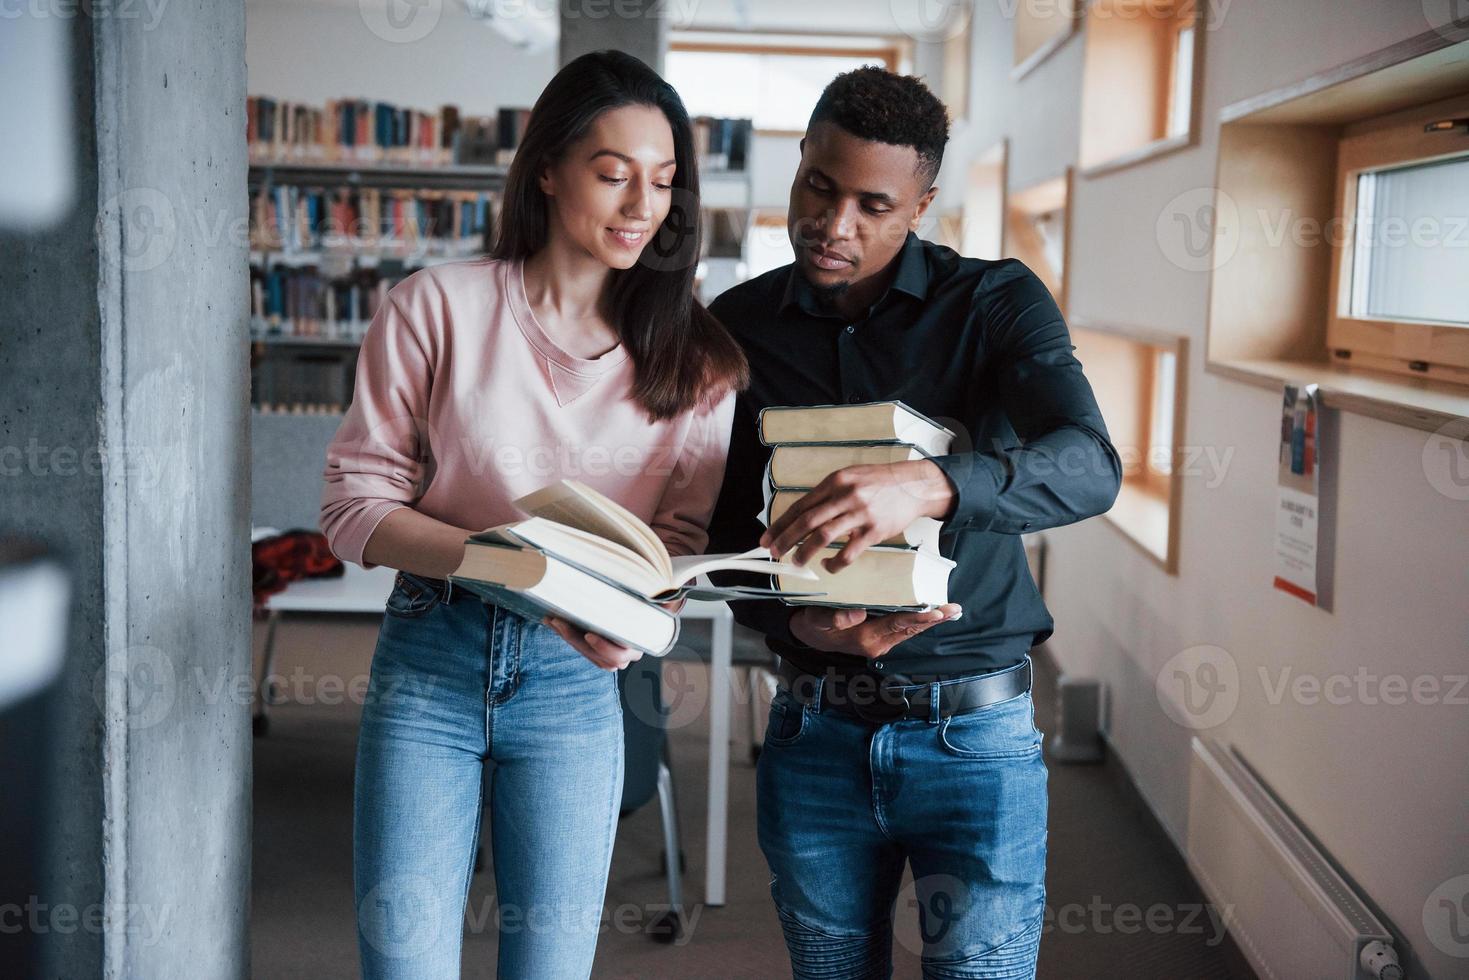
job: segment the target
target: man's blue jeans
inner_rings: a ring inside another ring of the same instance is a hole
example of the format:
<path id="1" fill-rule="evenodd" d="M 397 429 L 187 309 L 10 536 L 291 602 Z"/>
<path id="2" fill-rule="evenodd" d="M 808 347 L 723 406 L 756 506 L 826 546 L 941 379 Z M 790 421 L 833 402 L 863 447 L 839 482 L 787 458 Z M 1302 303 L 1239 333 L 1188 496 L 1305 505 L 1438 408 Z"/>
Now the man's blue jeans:
<path id="1" fill-rule="evenodd" d="M 623 784 L 622 717 L 615 673 L 597 668 L 547 628 L 448 585 L 401 573 L 389 601 L 373 659 L 358 744 L 354 825 L 354 879 L 362 975 L 369 979 L 435 980 L 458 977 L 468 894 L 481 817 L 482 765 L 488 759 L 496 902 L 491 909 L 470 909 L 470 921 L 499 930 L 498 976 L 571 980 L 591 974 Z"/>
<path id="2" fill-rule="evenodd" d="M 772 873 L 771 888 L 797 979 L 850 980 L 890 977 L 895 915 L 901 936 L 921 956 L 926 978 L 1033 978 L 1043 921 L 1048 779 L 1029 693 L 952 718 L 871 723 L 832 708 L 802 705 L 783 687 L 775 697 L 758 768 L 759 841 Z M 914 891 L 897 902 L 905 860 L 913 867 Z"/>

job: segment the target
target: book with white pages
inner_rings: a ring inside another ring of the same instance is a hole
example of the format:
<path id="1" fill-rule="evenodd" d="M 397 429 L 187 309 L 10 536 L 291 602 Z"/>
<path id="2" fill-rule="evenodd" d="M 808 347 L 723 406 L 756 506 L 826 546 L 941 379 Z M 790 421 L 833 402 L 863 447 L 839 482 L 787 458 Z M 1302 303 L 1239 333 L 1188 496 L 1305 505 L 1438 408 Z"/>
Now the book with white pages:
<path id="1" fill-rule="evenodd" d="M 904 443 L 852 443 L 848 444 L 788 444 L 774 447 L 767 468 L 769 482 L 777 489 L 803 489 L 815 487 L 833 472 L 850 466 L 865 465 L 888 465 L 931 458 L 921 448 Z"/>
<path id="2" fill-rule="evenodd" d="M 466 558 L 475 545 L 510 545 L 540 550 L 598 576 L 649 601 L 666 602 L 682 598 L 710 599 L 775 598 L 787 594 L 778 588 L 702 586 L 697 578 L 713 571 L 737 571 L 786 576 L 788 581 L 815 581 L 809 569 L 773 560 L 766 549 L 756 547 L 739 554 L 672 556 L 650 526 L 610 498 L 578 481 L 566 479 L 515 500 L 516 506 L 532 516 L 472 534 L 466 542 Z"/>
<path id="3" fill-rule="evenodd" d="M 823 595 L 807 597 L 788 596 L 783 600 L 790 605 L 817 605 L 844 608 L 860 608 L 878 611 L 919 611 L 931 609 L 948 601 L 947 585 L 950 573 L 956 566 L 955 561 L 925 549 L 873 546 L 864 550 L 852 564 L 835 573 L 826 570 L 821 563 L 842 551 L 842 545 L 827 545 L 806 566 L 816 572 Z"/>
<path id="4" fill-rule="evenodd" d="M 930 517 L 918 517 L 904 529 L 878 543 L 879 545 L 903 548 L 924 548 L 935 553 L 939 553 L 942 522 Z M 782 488 L 774 491 L 764 523 L 769 527 L 775 523 L 800 499 L 811 491 L 800 488 Z M 846 543 L 846 536 L 832 540 L 832 544 Z"/>
<path id="5" fill-rule="evenodd" d="M 931 455 L 946 455 L 951 449 L 957 435 L 951 430 L 900 401 L 884 401 L 850 405 L 770 406 L 760 410 L 757 426 L 761 440 L 766 446 L 847 443 L 905 443 L 918 448 Z"/>

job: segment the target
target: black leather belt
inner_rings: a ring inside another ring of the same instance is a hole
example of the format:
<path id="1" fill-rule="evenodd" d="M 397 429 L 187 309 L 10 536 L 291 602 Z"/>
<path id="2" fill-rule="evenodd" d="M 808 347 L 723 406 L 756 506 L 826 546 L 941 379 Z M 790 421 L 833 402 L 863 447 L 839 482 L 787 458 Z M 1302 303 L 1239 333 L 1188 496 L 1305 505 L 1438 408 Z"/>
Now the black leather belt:
<path id="1" fill-rule="evenodd" d="M 783 659 L 778 671 L 782 684 L 801 704 L 814 705 L 819 690 L 820 708 L 857 716 L 872 723 L 881 724 L 901 719 L 929 720 L 933 717 L 932 702 L 933 684 L 914 684 L 895 677 L 881 677 L 867 673 L 843 674 L 830 673 L 822 677 L 805 672 Z M 970 712 L 1025 694 L 1031 687 L 1031 664 L 1028 656 L 1017 665 L 988 673 L 938 682 L 939 698 L 938 717 L 943 718 Z"/>

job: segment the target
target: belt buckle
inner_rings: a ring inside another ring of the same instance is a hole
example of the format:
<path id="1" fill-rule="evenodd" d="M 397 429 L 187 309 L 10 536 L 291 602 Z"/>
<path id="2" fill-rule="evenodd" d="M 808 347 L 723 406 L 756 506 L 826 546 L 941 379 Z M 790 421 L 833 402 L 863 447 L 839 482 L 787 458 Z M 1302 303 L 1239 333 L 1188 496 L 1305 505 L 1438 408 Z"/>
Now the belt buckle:
<path id="1" fill-rule="evenodd" d="M 871 704 L 864 703 L 865 699 L 853 699 L 852 708 L 859 717 L 871 723 L 882 724 L 905 717 L 912 706 L 907 695 L 898 691 L 899 687 L 905 686 L 891 678 L 883 678 L 877 685 L 875 702 Z"/>

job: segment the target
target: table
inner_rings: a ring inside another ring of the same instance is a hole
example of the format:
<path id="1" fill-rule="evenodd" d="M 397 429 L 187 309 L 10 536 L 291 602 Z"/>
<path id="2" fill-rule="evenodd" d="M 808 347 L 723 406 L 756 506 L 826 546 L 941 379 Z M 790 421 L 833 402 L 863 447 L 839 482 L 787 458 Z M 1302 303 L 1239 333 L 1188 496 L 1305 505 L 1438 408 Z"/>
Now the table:
<path id="1" fill-rule="evenodd" d="M 706 905 L 724 906 L 726 898 L 730 716 L 733 643 L 733 617 L 726 602 L 688 600 L 679 614 L 685 620 L 707 620 L 711 622 L 709 769 L 706 851 Z M 343 577 L 298 580 L 265 601 L 267 615 L 265 649 L 260 677 L 257 683 L 253 724 L 257 736 L 268 731 L 267 705 L 271 699 L 269 680 L 274 661 L 276 630 L 283 612 L 369 614 L 382 615 L 397 572 L 386 565 L 368 569 L 346 562 Z"/>

